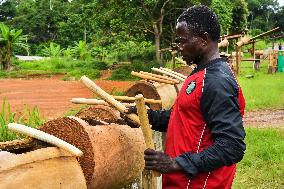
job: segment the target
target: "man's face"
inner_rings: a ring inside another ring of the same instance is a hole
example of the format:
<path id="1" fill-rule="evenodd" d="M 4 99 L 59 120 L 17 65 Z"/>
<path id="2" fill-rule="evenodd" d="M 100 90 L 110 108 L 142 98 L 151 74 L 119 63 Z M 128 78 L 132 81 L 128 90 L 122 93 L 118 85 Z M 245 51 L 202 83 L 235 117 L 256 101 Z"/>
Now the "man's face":
<path id="1" fill-rule="evenodd" d="M 188 63 L 186 64 L 190 64 L 193 62 L 198 64 L 198 62 L 203 54 L 202 41 L 201 37 L 199 37 L 195 35 L 190 31 L 188 29 L 186 22 L 179 22 L 176 27 L 176 34 L 177 38 L 176 41 L 178 45 L 178 49 L 181 54 L 186 62 Z"/>

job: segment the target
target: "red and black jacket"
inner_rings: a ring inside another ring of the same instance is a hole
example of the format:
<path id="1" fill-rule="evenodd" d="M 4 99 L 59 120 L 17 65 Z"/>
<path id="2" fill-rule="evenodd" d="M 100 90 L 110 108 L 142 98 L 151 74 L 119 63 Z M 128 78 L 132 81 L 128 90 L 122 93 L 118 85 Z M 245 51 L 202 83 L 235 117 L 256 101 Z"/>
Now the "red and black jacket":
<path id="1" fill-rule="evenodd" d="M 231 187 L 236 168 L 235 163 L 239 162 L 243 157 L 246 146 L 244 142 L 245 134 L 243 126 L 242 117 L 244 112 L 245 102 L 241 89 L 229 65 L 223 59 L 218 58 L 196 68 L 186 80 L 177 98 L 172 110 L 164 111 L 148 111 L 149 118 L 153 130 L 167 132 L 166 145 L 165 153 L 176 160 L 179 165 L 183 168 L 184 172 L 177 172 L 163 175 L 163 188 L 171 189 L 180 188 L 211 188 L 226 189 Z"/>

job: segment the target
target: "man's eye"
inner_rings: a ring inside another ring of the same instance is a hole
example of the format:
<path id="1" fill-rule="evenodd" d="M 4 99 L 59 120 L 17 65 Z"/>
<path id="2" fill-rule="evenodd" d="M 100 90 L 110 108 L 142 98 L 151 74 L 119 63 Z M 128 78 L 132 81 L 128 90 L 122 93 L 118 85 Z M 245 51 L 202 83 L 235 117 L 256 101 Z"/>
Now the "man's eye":
<path id="1" fill-rule="evenodd" d="M 176 38 L 175 41 L 175 43 L 186 43 L 188 41 L 184 38 Z"/>

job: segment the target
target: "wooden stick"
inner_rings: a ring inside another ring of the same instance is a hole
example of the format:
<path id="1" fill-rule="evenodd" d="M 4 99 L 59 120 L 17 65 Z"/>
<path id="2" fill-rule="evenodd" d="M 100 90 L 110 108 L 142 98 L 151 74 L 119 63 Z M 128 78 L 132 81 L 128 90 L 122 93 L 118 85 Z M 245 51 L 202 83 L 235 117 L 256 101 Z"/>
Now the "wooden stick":
<path id="1" fill-rule="evenodd" d="M 153 71 L 167 75 L 177 79 L 183 82 L 185 81 L 185 79 L 178 76 L 174 74 L 167 72 L 167 71 L 156 68 L 151 68 Z"/>
<path id="2" fill-rule="evenodd" d="M 176 84 L 180 83 L 180 81 L 176 79 L 171 78 L 167 76 L 160 75 L 147 72 L 141 71 L 139 73 L 146 75 L 152 76 L 157 78 L 164 79 L 175 82 Z"/>
<path id="3" fill-rule="evenodd" d="M 124 112 L 126 108 L 123 104 L 116 100 L 110 95 L 107 93 L 102 89 L 98 86 L 91 80 L 87 77 L 82 75 L 81 80 L 85 85 L 87 87 L 101 98 L 105 100 L 108 103 L 115 108 L 120 112 L 126 115 L 126 116 L 140 125 L 139 117 L 135 114 L 125 114 L 125 112 Z"/>
<path id="4" fill-rule="evenodd" d="M 108 103 L 103 100 L 95 99 L 78 98 L 72 98 L 70 101 L 75 104 L 80 104 L 97 105 L 108 105 Z M 121 96 L 112 96 L 115 100 L 122 101 L 135 101 L 135 97 Z M 155 104 L 160 104 L 163 102 L 160 100 L 150 99 L 146 99 L 145 97 L 145 101 L 146 103 Z"/>
<path id="5" fill-rule="evenodd" d="M 132 71 L 131 74 L 135 76 L 140 77 L 144 79 L 150 80 L 162 83 L 171 84 L 173 85 L 177 83 L 174 82 L 169 80 L 157 78 L 152 76 L 146 75 L 136 72 Z"/>
<path id="6" fill-rule="evenodd" d="M 103 100 L 95 99 L 78 98 L 77 98 L 72 98 L 71 101 L 72 103 L 77 104 L 81 104 L 96 105 L 108 105 L 108 103 Z"/>
<path id="7" fill-rule="evenodd" d="M 179 73 L 167 68 L 160 67 L 160 69 L 167 71 L 170 73 L 174 74 L 182 78 L 186 79 L 187 77 L 184 75 L 180 73 Z"/>
<path id="8" fill-rule="evenodd" d="M 76 147 L 54 136 L 39 130 L 24 125 L 13 123 L 9 123 L 8 125 L 8 129 L 15 131 L 19 133 L 24 134 L 42 141 L 49 143 L 66 150 L 67 151 L 76 156 L 82 156 L 83 154 L 83 152 Z"/>
<path id="9" fill-rule="evenodd" d="M 145 140 L 146 146 L 148 148 L 155 149 L 154 144 L 152 137 L 152 131 L 150 127 L 149 121 L 145 104 L 144 98 L 142 94 L 139 94 L 135 96 L 135 100 L 138 114 L 143 135 Z M 155 171 L 153 171 L 153 173 L 155 177 L 159 177 L 160 175 L 160 173 Z"/>
<path id="10" fill-rule="evenodd" d="M 135 97 L 123 96 L 113 96 L 116 100 L 129 101 L 135 101 Z M 163 102 L 160 100 L 150 99 L 144 98 L 144 99 L 146 103 L 155 104 L 160 104 Z"/>

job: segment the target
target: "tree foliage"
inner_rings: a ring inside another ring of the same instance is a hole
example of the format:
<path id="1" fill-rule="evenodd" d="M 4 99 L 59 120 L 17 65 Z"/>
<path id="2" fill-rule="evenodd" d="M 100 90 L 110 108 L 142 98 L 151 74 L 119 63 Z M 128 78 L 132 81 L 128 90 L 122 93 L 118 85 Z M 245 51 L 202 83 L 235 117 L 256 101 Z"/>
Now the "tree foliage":
<path id="1" fill-rule="evenodd" d="M 199 4 L 203 4 L 211 7 L 217 14 L 220 20 L 222 30 L 222 34 L 232 33 L 236 33 L 248 27 L 260 31 L 266 31 L 277 25 L 283 25 L 283 8 L 279 9 L 277 0 L 237 0 L 233 1 L 227 0 L 107 0 L 75 0 L 71 1 L 65 0 L 26 0 L 22 1 L 16 0 L 7 0 L 1 4 L 0 15 L 0 20 L 12 28 L 22 29 L 24 34 L 28 34 L 29 38 L 28 43 L 32 46 L 32 54 L 41 53 L 43 46 L 50 47 L 51 42 L 60 45 L 63 54 L 67 56 L 86 57 L 94 56 L 102 60 L 111 55 L 113 57 L 120 57 L 122 48 L 126 51 L 123 57 L 133 58 L 126 54 L 137 48 L 142 48 L 141 45 L 151 43 L 151 48 L 146 48 L 154 50 L 155 59 L 160 60 L 160 50 L 169 46 L 175 39 L 175 27 L 177 18 L 188 6 Z M 88 53 L 79 53 L 79 49 L 83 46 L 84 42 Z M 140 50 L 146 53 L 154 55 L 146 50 Z"/>

